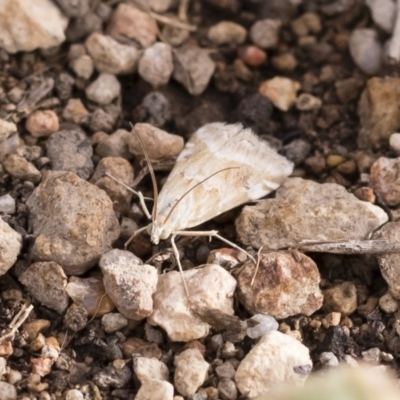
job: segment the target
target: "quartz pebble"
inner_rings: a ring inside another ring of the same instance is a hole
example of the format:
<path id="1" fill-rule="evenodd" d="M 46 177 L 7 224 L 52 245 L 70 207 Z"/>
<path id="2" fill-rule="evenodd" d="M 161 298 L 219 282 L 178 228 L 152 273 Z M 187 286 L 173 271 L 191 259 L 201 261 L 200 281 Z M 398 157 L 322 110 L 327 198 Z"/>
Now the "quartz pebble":
<path id="1" fill-rule="evenodd" d="M 395 153 L 399 156 L 400 154 L 400 133 L 394 133 L 390 135 L 389 142 L 390 146 Z"/>
<path id="2" fill-rule="evenodd" d="M 16 53 L 20 51 L 24 51 L 29 52 L 39 48 L 46 49 L 57 46 L 64 42 L 65 38 L 64 31 L 68 23 L 68 19 L 63 15 L 58 7 L 51 0 L 38 0 L 34 2 L 27 0 L 5 0 L 0 3 L 0 47 L 4 49 L 9 53 Z"/>
<path id="3" fill-rule="evenodd" d="M 81 278 L 77 277 L 71 277 L 66 287 L 66 291 L 75 303 L 83 306 L 86 310 L 89 317 L 94 317 L 92 316 L 100 317 L 115 310 L 115 305 L 106 294 L 102 278 L 98 277 Z"/>
<path id="4" fill-rule="evenodd" d="M 157 160 L 174 159 L 180 154 L 184 146 L 184 139 L 180 136 L 168 133 L 147 123 L 137 123 L 134 128 L 139 135 L 143 142 L 150 160 Z M 129 150 L 136 158 L 141 159 L 145 158 L 139 139 L 135 134 L 130 134 L 128 140 Z"/>
<path id="5" fill-rule="evenodd" d="M 4 194 L 6 195 L 0 196 L 0 213 L 7 214 L 14 214 L 16 210 L 16 203 L 14 198 L 9 194 Z"/>
<path id="6" fill-rule="evenodd" d="M 46 173 L 41 183 L 33 192 L 26 202 L 30 214 L 30 223 L 32 227 L 32 233 L 36 238 L 31 250 L 30 256 L 35 260 L 44 261 L 54 261 L 61 265 L 67 275 L 82 274 L 96 264 L 104 252 L 111 248 L 112 243 L 119 237 L 120 231 L 119 225 L 113 209 L 112 202 L 104 191 L 87 182 L 70 172 L 51 171 Z"/>
<path id="7" fill-rule="evenodd" d="M 319 288 L 320 276 L 316 264 L 309 258 L 301 253 L 299 262 L 290 254 L 269 252 L 260 255 L 258 272 L 256 276 L 256 267 L 253 262 L 246 262 L 238 275 L 238 299 L 250 314 L 264 313 L 280 319 L 299 314 L 311 315 L 321 307 L 323 298 Z"/>
<path id="8" fill-rule="evenodd" d="M 86 48 L 94 63 L 96 69 L 100 72 L 104 72 L 112 74 L 128 74 L 134 72 L 140 57 L 140 51 L 135 48 L 136 47 L 121 44 L 111 37 L 97 33 L 93 33 L 88 38 L 85 43 Z"/>
<path id="9" fill-rule="evenodd" d="M 152 45 L 156 41 L 157 35 L 157 26 L 155 21 L 149 13 L 142 11 L 130 4 L 126 3 L 120 3 L 115 10 L 111 17 L 107 30 L 107 34 L 116 38 L 121 37 L 127 37 L 138 43 L 141 47 L 146 48 Z"/>
<path id="10" fill-rule="evenodd" d="M 174 66 L 173 65 L 172 50 L 170 45 L 162 42 L 158 42 L 147 48 L 143 53 L 138 65 L 138 72 L 142 79 L 149 83 L 154 87 L 161 86 L 167 84 L 173 71 Z"/>
<path id="11" fill-rule="evenodd" d="M 371 75 L 375 74 L 380 70 L 382 61 L 382 46 L 379 40 L 377 32 L 373 29 L 364 28 L 354 29 L 350 37 L 349 44 L 349 50 L 355 64 L 364 72 Z"/>
<path id="12" fill-rule="evenodd" d="M 222 45 L 226 44 L 230 45 L 235 46 L 242 44 L 246 40 L 247 32 L 245 28 L 238 24 L 233 22 L 227 21 L 222 21 L 217 24 L 212 26 L 208 31 L 208 39 L 212 42 L 217 45 Z"/>
<path id="13" fill-rule="evenodd" d="M 346 240 L 362 240 L 388 220 L 387 214 L 379 207 L 367 202 L 360 201 L 342 186 L 330 183 L 320 184 L 299 178 L 289 178 L 277 190 L 274 199 L 262 200 L 255 206 L 245 206 L 236 221 L 236 229 L 239 240 L 243 243 L 258 248 L 268 243 L 271 248 L 282 249 L 295 247 L 303 240 L 323 241 Z M 296 231 L 292 227 L 296 225 Z"/>
<path id="14" fill-rule="evenodd" d="M 115 332 L 123 328 L 128 325 L 128 321 L 124 316 L 119 313 L 111 313 L 103 315 L 101 321 L 104 328 L 105 332 L 110 333 Z"/>
<path id="15" fill-rule="evenodd" d="M 113 74 L 105 73 L 101 73 L 96 80 L 89 85 L 85 90 L 86 95 L 88 99 L 98 104 L 105 105 L 111 103 L 114 99 L 120 95 L 121 87 L 120 83 L 117 79 Z"/>
<path id="16" fill-rule="evenodd" d="M 181 275 L 175 271 L 170 272 L 160 276 L 156 292 L 153 297 L 154 303 L 154 312 L 148 317 L 148 321 L 151 325 L 160 326 L 165 330 L 172 341 L 188 341 L 204 337 L 208 334 L 210 326 L 206 323 L 197 315 L 192 310 L 198 307 L 205 309 L 216 309 L 226 314 L 233 315 L 232 300 L 233 302 L 233 294 L 236 287 L 236 280 L 226 271 L 222 267 L 215 265 L 208 265 L 201 269 L 184 271 L 183 274 L 185 280 L 190 294 L 190 302 L 184 289 Z"/>
<path id="17" fill-rule="evenodd" d="M 175 387 L 178 392 L 185 397 L 194 395 L 199 388 L 205 381 L 208 375 L 209 364 L 205 361 L 203 356 L 199 350 L 195 348 L 184 350 L 184 351 L 175 357 L 174 362 L 175 367 L 174 380 Z"/>
<path id="18" fill-rule="evenodd" d="M 157 270 L 155 267 L 148 265 L 143 265 L 141 261 L 130 252 L 115 249 L 103 255 L 99 264 L 104 276 L 104 284 L 106 292 L 112 300 L 121 314 L 127 318 L 137 321 L 141 320 L 150 315 L 153 310 L 153 301 L 152 297 L 156 289 L 158 277 Z"/>
<path id="19" fill-rule="evenodd" d="M 206 89 L 215 69 L 215 64 L 208 55 L 208 51 L 197 47 L 184 46 L 174 50 L 174 71 L 173 75 L 174 79 L 183 85 L 191 95 L 199 95 Z"/>
<path id="20" fill-rule="evenodd" d="M 272 316 L 263 314 L 257 314 L 246 320 L 249 326 L 247 329 L 247 336 L 253 339 L 257 339 L 271 331 L 277 330 L 279 325 L 277 321 Z M 253 326 L 249 325 L 249 322 L 252 323 L 254 322 L 259 324 Z"/>
<path id="21" fill-rule="evenodd" d="M 133 362 L 133 368 L 136 376 L 141 383 L 143 383 L 147 380 L 157 380 L 168 381 L 169 376 L 169 372 L 168 368 L 166 364 L 153 357 L 152 358 L 144 357 L 134 357 Z"/>
<path id="22" fill-rule="evenodd" d="M 284 77 L 276 77 L 263 82 L 260 86 L 258 90 L 260 94 L 267 97 L 274 105 L 274 106 L 283 111 L 288 111 L 296 102 L 297 92 L 301 87 L 300 83 Z"/>
<path id="23" fill-rule="evenodd" d="M 388 34 L 392 33 L 395 25 L 396 15 L 396 7 L 395 3 L 391 0 L 366 0 L 365 3 L 370 10 L 372 18 L 375 24 L 384 31 Z"/>
<path id="24" fill-rule="evenodd" d="M 34 263 L 19 276 L 19 280 L 38 301 L 43 305 L 62 314 L 67 309 L 69 302 L 69 297 L 66 291 L 67 278 L 61 266 L 54 262 L 41 262 L 37 263 Z"/>
<path id="25" fill-rule="evenodd" d="M 55 132 L 59 129 L 59 122 L 57 114 L 51 110 L 43 110 L 45 111 L 38 110 L 29 115 L 27 119 L 25 127 L 33 137 L 45 137 L 49 136 Z"/>
<path id="26" fill-rule="evenodd" d="M 69 171 L 74 173 L 83 179 L 88 179 L 93 173 L 94 167 L 92 159 L 92 147 L 89 139 L 84 132 L 79 129 L 74 129 L 70 130 L 61 130 L 53 134 L 48 140 L 46 144 L 47 151 L 47 155 L 51 162 L 53 171 Z"/>
<path id="27" fill-rule="evenodd" d="M 71 389 L 67 391 L 65 396 L 65 400 L 84 400 L 84 396 L 79 390 L 75 389 Z"/>
<path id="28" fill-rule="evenodd" d="M 158 380 L 145 380 L 142 384 L 139 390 L 136 395 L 135 400 L 174 400 L 174 386 L 170 383 L 166 381 Z"/>
<path id="29" fill-rule="evenodd" d="M 283 384 L 299 386 L 303 384 L 312 369 L 312 362 L 310 358 L 308 348 L 292 337 L 276 331 L 272 331 L 262 337 L 258 343 L 254 346 L 241 362 L 237 370 L 235 377 L 237 386 L 242 395 L 254 398 L 272 389 L 281 387 Z"/>
<path id="30" fill-rule="evenodd" d="M 277 46 L 279 39 L 279 35 L 282 24 L 280 20 L 274 19 L 262 19 L 254 23 L 250 29 L 250 37 L 254 44 L 263 49 L 269 49 L 274 48 Z"/>
<path id="31" fill-rule="evenodd" d="M 358 115 L 360 119 L 360 129 L 358 135 L 358 144 L 360 148 L 365 149 L 385 147 L 386 149 L 391 134 L 400 126 L 400 115 L 398 111 L 400 107 L 400 78 L 394 77 L 388 77 L 384 78 L 376 77 L 369 79 L 361 96 L 358 105 Z"/>

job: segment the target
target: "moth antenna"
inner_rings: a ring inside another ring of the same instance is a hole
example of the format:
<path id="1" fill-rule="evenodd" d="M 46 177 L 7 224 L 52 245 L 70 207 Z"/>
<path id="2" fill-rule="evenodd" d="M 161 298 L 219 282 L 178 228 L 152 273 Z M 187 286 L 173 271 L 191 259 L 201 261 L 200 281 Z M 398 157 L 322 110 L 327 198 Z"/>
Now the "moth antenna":
<path id="1" fill-rule="evenodd" d="M 217 174 L 227 170 L 234 169 L 238 169 L 241 167 L 228 167 L 218 171 L 207 177 L 190 188 L 178 199 L 169 212 L 166 217 L 164 223 L 168 220 L 174 210 L 183 198 L 187 195 L 198 186 L 200 185 Z"/>
<path id="2" fill-rule="evenodd" d="M 138 138 L 143 152 L 145 156 L 146 161 L 152 181 L 154 202 L 152 212 L 152 220 L 154 221 L 156 217 L 157 213 L 158 199 L 158 189 L 156 180 L 154 172 L 148 153 L 146 149 L 143 141 L 136 129 L 134 127 L 132 123 L 130 123 L 131 128 Z"/>

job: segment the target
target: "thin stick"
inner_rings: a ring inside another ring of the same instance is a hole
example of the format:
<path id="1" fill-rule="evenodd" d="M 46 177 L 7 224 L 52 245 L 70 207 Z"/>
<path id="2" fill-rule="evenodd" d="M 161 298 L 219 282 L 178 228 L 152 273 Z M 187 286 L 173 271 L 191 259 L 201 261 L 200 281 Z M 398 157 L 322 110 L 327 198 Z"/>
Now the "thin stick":
<path id="1" fill-rule="evenodd" d="M 258 273 L 260 262 L 260 258 L 263 247 L 262 245 L 258 251 L 257 255 L 257 259 L 255 271 L 252 279 L 251 282 L 250 286 L 253 286 L 254 283 L 257 275 Z"/>
<path id="2" fill-rule="evenodd" d="M 389 60 L 392 64 L 397 63 L 399 62 L 400 58 L 400 0 L 396 0 L 396 17 L 395 24 L 393 29 L 392 36 L 390 40 L 387 52 L 387 55 Z"/>
<path id="3" fill-rule="evenodd" d="M 187 21 L 187 15 L 189 4 L 189 0 L 180 0 L 178 11 L 178 15 L 179 19 L 183 21 Z"/>
<path id="4" fill-rule="evenodd" d="M 133 239 L 135 237 L 140 233 L 146 230 L 147 228 L 147 226 L 146 226 L 144 227 L 143 227 L 135 231 L 132 235 L 128 240 L 129 241 L 126 241 L 124 245 L 124 249 L 126 250 L 128 246 Z"/>
<path id="5" fill-rule="evenodd" d="M 0 338 L 0 343 L 1 343 L 7 340 L 12 340 L 15 334 L 18 329 L 24 322 L 28 317 L 33 308 L 33 304 L 28 306 L 29 302 L 25 302 L 21 309 L 13 319 L 9 326 L 10 330 L 9 332 L 1 337 Z"/>
<path id="6" fill-rule="evenodd" d="M 168 25 L 181 29 L 187 30 L 191 32 L 193 32 L 197 30 L 196 26 L 185 23 L 178 20 L 173 19 L 150 11 L 150 15 L 156 20 L 166 25 Z"/>
<path id="7" fill-rule="evenodd" d="M 137 191 L 136 191 L 115 177 L 111 174 L 107 172 L 104 174 L 114 180 L 133 193 L 138 196 L 143 212 L 145 213 L 147 218 L 151 220 L 151 215 L 147 208 L 146 203 L 145 205 L 145 200 L 153 200 L 153 199 L 146 197 L 144 197 L 142 193 Z"/>
<path id="8" fill-rule="evenodd" d="M 187 297 L 190 298 L 190 296 L 188 288 L 183 274 L 183 269 L 180 260 L 180 255 L 178 249 L 176 245 L 175 240 L 176 235 L 173 234 L 171 237 L 171 243 L 176 260 L 179 270 L 183 284 Z"/>

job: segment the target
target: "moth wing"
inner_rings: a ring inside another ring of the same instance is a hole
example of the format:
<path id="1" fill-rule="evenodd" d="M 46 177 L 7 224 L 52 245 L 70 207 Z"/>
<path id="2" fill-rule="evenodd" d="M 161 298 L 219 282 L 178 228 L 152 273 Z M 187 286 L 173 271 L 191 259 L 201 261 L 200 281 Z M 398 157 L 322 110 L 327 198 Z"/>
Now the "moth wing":
<path id="1" fill-rule="evenodd" d="M 249 129 L 245 129 L 239 124 L 228 125 L 221 123 L 212 123 L 204 126 L 194 133 L 179 156 L 176 163 L 159 195 L 158 214 L 162 219 L 167 218 L 166 224 L 173 230 L 181 230 L 193 227 L 209 220 L 222 213 L 247 202 L 261 198 L 279 187 L 282 182 L 290 175 L 293 169 L 293 164 L 270 147 L 266 142 L 262 141 Z"/>

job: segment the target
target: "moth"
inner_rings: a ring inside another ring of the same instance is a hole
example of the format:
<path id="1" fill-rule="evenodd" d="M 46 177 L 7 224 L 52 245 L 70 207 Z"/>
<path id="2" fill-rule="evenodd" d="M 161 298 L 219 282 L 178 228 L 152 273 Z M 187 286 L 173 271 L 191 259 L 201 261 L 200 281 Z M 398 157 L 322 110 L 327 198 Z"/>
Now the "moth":
<path id="1" fill-rule="evenodd" d="M 165 184 L 158 195 L 154 175 L 149 165 L 155 191 L 152 214 L 145 212 L 152 221 L 148 226 L 137 230 L 135 234 L 147 230 L 154 244 L 158 244 L 160 240 L 171 238 L 171 242 L 180 272 L 182 273 L 178 250 L 175 243 L 176 236 L 202 236 L 215 237 L 252 257 L 244 250 L 219 235 L 217 231 L 188 231 L 188 229 L 195 227 L 235 207 L 261 198 L 278 188 L 281 184 L 293 171 L 293 164 L 287 159 L 280 155 L 265 142 L 259 139 L 251 130 L 245 128 L 240 124 L 210 123 L 197 130 L 191 137 L 180 154 Z M 144 198 L 140 193 L 136 193 L 140 199 L 144 207 Z M 186 292 L 187 288 L 184 282 Z"/>

